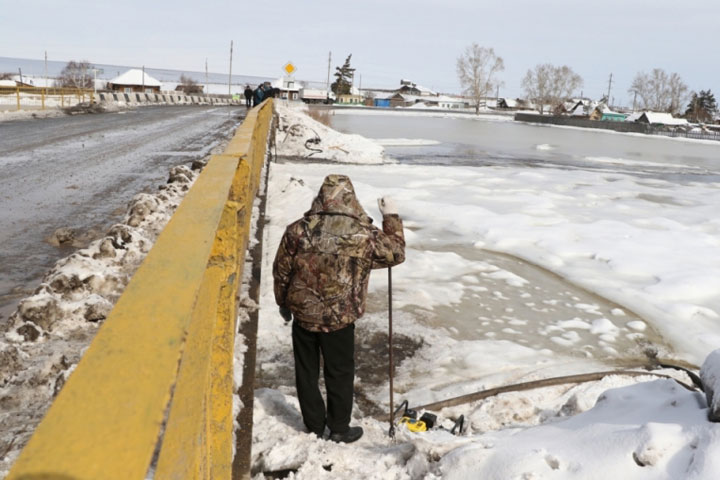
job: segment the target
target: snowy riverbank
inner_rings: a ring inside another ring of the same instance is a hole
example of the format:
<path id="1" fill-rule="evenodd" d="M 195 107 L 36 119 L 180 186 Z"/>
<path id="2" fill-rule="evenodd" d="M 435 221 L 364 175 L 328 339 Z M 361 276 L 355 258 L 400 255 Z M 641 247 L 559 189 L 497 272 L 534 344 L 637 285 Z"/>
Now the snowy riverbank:
<path id="1" fill-rule="evenodd" d="M 645 354 L 700 364 L 704 356 L 720 344 L 715 326 L 720 299 L 714 284 L 720 276 L 717 248 L 720 244 L 720 229 L 712 214 L 720 189 L 715 183 L 677 184 L 619 173 L 603 175 L 587 171 L 515 166 L 482 168 L 396 165 L 331 165 L 300 162 L 271 165 L 263 269 L 258 364 L 267 378 L 292 366 L 290 334 L 279 316 L 272 297 L 271 262 L 284 226 L 305 211 L 326 173 L 345 173 L 352 178 L 362 204 L 378 219 L 374 199 L 389 194 L 397 199 L 406 227 L 409 260 L 394 269 L 395 330 L 420 346 L 397 368 L 395 400 L 407 398 L 415 405 L 510 383 L 610 368 Z M 355 445 L 337 445 L 305 435 L 292 382 L 256 392 L 254 472 L 294 470 L 294 478 L 608 478 L 714 478 L 720 471 L 710 454 L 720 447 L 720 429 L 708 422 L 704 396 L 684 389 L 669 379 L 609 377 L 600 382 L 505 394 L 484 401 L 437 411 L 448 421 L 462 414 L 468 419 L 465 435 L 456 437 L 441 431 L 413 434 L 402 430 L 395 444 L 386 439 L 387 423 L 374 420 L 356 406 L 354 423 L 364 426 L 367 435 Z M 539 299 L 540 286 L 506 265 L 476 257 L 486 249 L 519 257 L 559 275 L 598 295 L 595 304 L 582 302 L 560 290 Z M 377 271 L 372 277 L 369 313 L 358 322 L 358 342 L 387 331 L 385 274 Z M 370 382 L 359 370 L 355 389 L 386 410 L 388 387 Z M 484 283 L 492 275 L 508 289 L 488 289 Z M 387 362 L 384 351 L 377 350 L 371 364 Z M 491 306 L 498 298 L 506 304 L 503 312 Z M 551 320 L 538 323 L 540 315 L 556 316 Z M 659 331 L 661 339 L 650 337 L 650 330 Z"/>

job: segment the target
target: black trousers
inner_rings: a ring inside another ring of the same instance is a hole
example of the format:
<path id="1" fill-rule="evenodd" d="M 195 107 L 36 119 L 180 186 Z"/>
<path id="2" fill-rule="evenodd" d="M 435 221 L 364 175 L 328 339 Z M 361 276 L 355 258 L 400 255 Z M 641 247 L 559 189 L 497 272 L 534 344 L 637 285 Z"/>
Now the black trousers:
<path id="1" fill-rule="evenodd" d="M 353 399 L 354 369 L 354 324 L 333 332 L 311 332 L 299 326 L 295 321 L 292 327 L 293 348 L 295 363 L 296 387 L 304 423 L 310 432 L 322 435 L 326 424 L 333 433 L 345 433 L 349 428 Z M 321 352 L 324 361 L 323 370 L 327 395 L 327 411 L 318 384 Z"/>

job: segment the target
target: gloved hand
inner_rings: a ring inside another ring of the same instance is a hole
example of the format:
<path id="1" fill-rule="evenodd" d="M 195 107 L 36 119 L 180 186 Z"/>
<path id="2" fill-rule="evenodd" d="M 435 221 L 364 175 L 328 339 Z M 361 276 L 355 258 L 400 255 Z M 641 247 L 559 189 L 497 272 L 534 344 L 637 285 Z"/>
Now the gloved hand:
<path id="1" fill-rule="evenodd" d="M 398 213 L 397 207 L 395 203 L 392 198 L 388 197 L 382 197 L 377 199 L 379 209 L 382 215 L 393 215 L 391 214 L 397 215 Z"/>
<path id="2" fill-rule="evenodd" d="M 286 323 L 292 321 L 292 314 L 289 308 L 285 307 L 280 307 L 279 310 L 280 315 L 282 316 Z"/>

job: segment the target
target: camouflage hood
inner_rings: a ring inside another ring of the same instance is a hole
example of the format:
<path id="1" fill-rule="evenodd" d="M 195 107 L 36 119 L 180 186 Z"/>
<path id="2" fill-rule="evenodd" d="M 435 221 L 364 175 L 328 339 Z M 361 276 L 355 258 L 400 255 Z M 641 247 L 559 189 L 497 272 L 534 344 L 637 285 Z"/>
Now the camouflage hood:
<path id="1" fill-rule="evenodd" d="M 355 218 L 364 223 L 372 223 L 372 219 L 367 215 L 357 198 L 350 178 L 344 175 L 332 174 L 326 177 L 322 185 L 318 194 L 313 201 L 310 210 L 305 213 L 306 217 L 312 215 L 337 214 L 346 215 Z"/>

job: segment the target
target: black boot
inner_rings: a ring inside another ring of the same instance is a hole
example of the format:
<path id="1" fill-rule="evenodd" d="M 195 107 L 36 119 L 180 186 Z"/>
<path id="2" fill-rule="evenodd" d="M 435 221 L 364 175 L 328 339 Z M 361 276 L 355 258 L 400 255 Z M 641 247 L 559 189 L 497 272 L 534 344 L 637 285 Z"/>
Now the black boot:
<path id="1" fill-rule="evenodd" d="M 337 433 L 331 432 L 329 439 L 335 442 L 340 443 L 351 443 L 356 441 L 362 437 L 363 433 L 362 427 L 357 426 L 355 427 L 351 427 L 345 432 L 341 433 Z"/>

